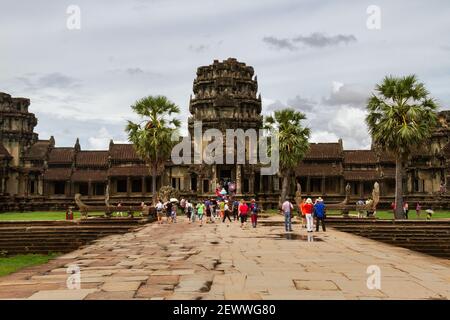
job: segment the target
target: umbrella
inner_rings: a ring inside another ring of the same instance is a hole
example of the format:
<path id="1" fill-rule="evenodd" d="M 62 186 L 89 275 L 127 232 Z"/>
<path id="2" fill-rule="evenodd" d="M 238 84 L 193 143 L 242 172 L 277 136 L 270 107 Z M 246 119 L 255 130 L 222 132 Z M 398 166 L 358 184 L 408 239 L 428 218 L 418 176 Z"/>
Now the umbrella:
<path id="1" fill-rule="evenodd" d="M 170 198 L 170 202 L 177 202 L 179 201 L 175 198 Z"/>

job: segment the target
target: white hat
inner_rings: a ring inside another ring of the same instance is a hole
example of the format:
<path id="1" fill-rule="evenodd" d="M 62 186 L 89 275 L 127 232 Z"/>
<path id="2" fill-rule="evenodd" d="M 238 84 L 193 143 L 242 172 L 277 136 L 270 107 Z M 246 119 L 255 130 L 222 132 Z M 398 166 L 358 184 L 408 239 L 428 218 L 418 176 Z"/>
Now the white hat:
<path id="1" fill-rule="evenodd" d="M 309 197 L 306 201 L 306 203 L 311 204 L 312 204 L 312 199 L 310 198 Z"/>

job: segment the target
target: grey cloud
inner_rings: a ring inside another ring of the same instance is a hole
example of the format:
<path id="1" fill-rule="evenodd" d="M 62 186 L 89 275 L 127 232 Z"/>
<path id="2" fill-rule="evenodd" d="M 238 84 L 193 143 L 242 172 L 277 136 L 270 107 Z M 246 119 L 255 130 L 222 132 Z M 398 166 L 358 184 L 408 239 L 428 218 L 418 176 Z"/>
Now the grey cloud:
<path id="1" fill-rule="evenodd" d="M 358 41 L 354 35 L 346 35 L 340 34 L 333 36 L 328 36 L 322 33 L 315 32 L 307 36 L 300 35 L 292 39 L 293 42 L 298 42 L 302 43 L 307 46 L 312 47 L 319 47 L 319 48 L 338 45 L 342 43 L 347 44 Z"/>
<path id="2" fill-rule="evenodd" d="M 131 75 L 142 74 L 145 72 L 140 68 L 129 68 L 125 70 L 125 72 Z"/>
<path id="3" fill-rule="evenodd" d="M 117 74 L 125 74 L 131 76 L 145 76 L 155 77 L 159 77 L 163 76 L 159 73 L 154 72 L 145 70 L 139 67 L 130 67 L 122 69 L 118 69 L 110 70 L 109 72 Z"/>
<path id="4" fill-rule="evenodd" d="M 268 113 L 282 109 L 286 108 L 287 106 L 280 101 L 278 100 L 268 105 L 264 108 L 263 109 L 264 112 Z"/>
<path id="5" fill-rule="evenodd" d="M 202 44 L 200 45 L 191 45 L 189 46 L 189 50 L 194 51 L 192 52 L 200 53 L 205 51 L 210 47 L 207 45 Z"/>
<path id="6" fill-rule="evenodd" d="M 337 106 L 340 105 L 348 105 L 360 108 L 365 108 L 367 100 L 370 95 L 370 90 L 366 90 L 366 89 L 356 85 L 351 85 L 343 84 L 338 91 L 332 91 L 329 97 L 322 100 L 323 103 L 327 105 Z"/>
<path id="7" fill-rule="evenodd" d="M 46 74 L 39 76 L 35 74 L 28 74 L 24 76 L 18 77 L 16 79 L 23 83 L 26 87 L 26 90 L 32 91 L 49 88 L 60 89 L 67 89 L 76 88 L 81 86 L 81 82 L 77 79 L 63 74 L 58 72 Z"/>
<path id="8" fill-rule="evenodd" d="M 271 36 L 262 38 L 264 42 L 272 47 L 280 50 L 285 49 L 293 51 L 300 49 L 293 43 L 301 43 L 309 47 L 321 48 L 329 46 L 334 46 L 338 45 L 342 43 L 347 44 L 358 41 L 354 35 L 344 35 L 340 34 L 333 36 L 328 36 L 322 33 L 315 32 L 307 36 L 300 35 L 291 39 L 283 38 L 278 38 Z"/>
<path id="9" fill-rule="evenodd" d="M 297 47 L 292 44 L 289 39 L 281 39 L 271 36 L 267 36 L 269 37 L 265 37 L 261 40 L 273 48 L 280 50 L 285 49 L 292 51 L 297 50 Z"/>
<path id="10" fill-rule="evenodd" d="M 289 106 L 299 110 L 299 111 L 304 112 L 308 112 L 313 111 L 313 110 L 317 104 L 316 102 L 302 97 L 298 95 L 296 97 L 292 99 L 288 99 L 287 103 L 288 105 Z"/>

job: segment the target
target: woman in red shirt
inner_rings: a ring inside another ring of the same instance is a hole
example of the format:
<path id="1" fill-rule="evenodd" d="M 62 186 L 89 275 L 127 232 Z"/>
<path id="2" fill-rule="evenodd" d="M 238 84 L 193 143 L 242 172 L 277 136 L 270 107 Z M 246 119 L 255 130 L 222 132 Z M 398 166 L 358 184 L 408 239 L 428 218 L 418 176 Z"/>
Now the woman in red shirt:
<path id="1" fill-rule="evenodd" d="M 248 207 L 246 203 L 245 204 L 244 199 L 241 199 L 238 209 L 238 214 L 240 218 L 241 222 L 241 227 L 243 227 L 247 220 L 248 211 Z"/>

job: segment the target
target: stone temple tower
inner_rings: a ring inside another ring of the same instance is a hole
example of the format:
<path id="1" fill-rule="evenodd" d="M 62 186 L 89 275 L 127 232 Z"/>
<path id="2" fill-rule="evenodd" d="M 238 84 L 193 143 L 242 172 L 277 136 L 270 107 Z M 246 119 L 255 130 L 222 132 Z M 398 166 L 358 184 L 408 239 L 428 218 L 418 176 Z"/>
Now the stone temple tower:
<path id="1" fill-rule="evenodd" d="M 247 65 L 232 58 L 220 62 L 216 59 L 212 65 L 199 67 L 197 70 L 197 76 L 193 84 L 193 88 L 194 96 L 191 96 L 189 109 L 192 116 L 188 120 L 189 129 L 192 135 L 193 122 L 200 119 L 203 123 L 203 129 L 214 128 L 220 129 L 235 128 L 240 128 L 244 129 L 251 128 L 260 128 L 262 124 L 261 107 L 261 96 L 257 96 L 258 85 L 253 67 Z"/>
<path id="2" fill-rule="evenodd" d="M 8 190 L 10 194 L 18 194 L 21 187 L 19 176 L 20 172 L 21 158 L 24 151 L 30 146 L 37 141 L 38 137 L 37 133 L 34 133 L 34 128 L 37 124 L 37 120 L 34 114 L 29 112 L 28 108 L 30 104 L 30 100 L 25 98 L 13 98 L 8 94 L 0 92 L 0 144 L 6 149 L 10 156 L 8 177 L 4 177 L 2 190 Z"/>
<path id="3" fill-rule="evenodd" d="M 202 131 L 213 128 L 221 130 L 224 134 L 226 129 L 251 129 L 259 130 L 262 126 L 263 118 L 261 114 L 261 97 L 258 93 L 257 78 L 254 74 L 254 68 L 232 58 L 220 62 L 216 59 L 212 65 L 199 67 L 193 85 L 194 94 L 190 99 L 189 109 L 191 116 L 188 120 L 188 127 L 191 137 L 193 137 L 194 121 L 202 121 Z M 237 194 L 245 193 L 254 194 L 253 188 L 255 177 L 256 166 L 250 166 L 238 164 L 234 165 L 227 164 L 219 165 L 214 165 L 207 169 L 203 166 L 191 167 L 191 172 L 197 172 L 201 179 L 208 177 L 207 184 L 199 185 L 198 189 L 202 190 L 204 194 L 213 192 L 218 183 L 229 182 L 235 182 Z"/>

